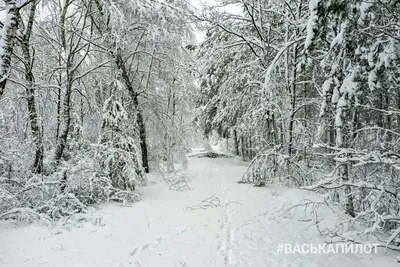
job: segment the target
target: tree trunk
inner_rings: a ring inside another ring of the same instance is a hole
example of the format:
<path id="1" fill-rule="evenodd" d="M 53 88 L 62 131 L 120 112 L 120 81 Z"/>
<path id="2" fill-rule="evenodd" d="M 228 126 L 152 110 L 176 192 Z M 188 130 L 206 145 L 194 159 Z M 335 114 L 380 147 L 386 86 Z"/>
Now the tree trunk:
<path id="1" fill-rule="evenodd" d="M 252 160 L 253 156 L 253 150 L 252 145 L 253 147 L 252 141 L 251 134 L 248 138 L 248 142 L 249 146 L 248 150 L 249 160 Z"/>
<path id="2" fill-rule="evenodd" d="M 4 91 L 9 73 L 11 68 L 11 57 L 13 53 L 13 49 L 15 44 L 16 34 L 18 26 L 18 15 L 19 11 L 16 4 L 16 0 L 4 0 L 6 12 L 5 22 L 1 31 L 0 41 L 0 98 L 4 93 Z"/>
<path id="3" fill-rule="evenodd" d="M 243 134 L 240 139 L 241 145 L 241 155 L 243 160 L 245 160 L 245 150 L 244 139 Z"/>
<path id="4" fill-rule="evenodd" d="M 277 146 L 279 144 L 279 140 L 281 143 L 282 147 L 283 145 L 284 140 L 283 125 L 283 121 L 281 124 L 280 131 L 279 135 L 280 135 L 280 141 L 278 136 L 278 134 L 279 128 L 278 128 L 275 116 L 275 113 L 272 113 L 272 117 L 273 133 L 272 135 L 274 143 L 274 146 Z"/>
<path id="5" fill-rule="evenodd" d="M 239 156 L 239 142 L 236 129 L 233 130 L 234 147 L 235 148 L 234 153 L 237 156 Z"/>
<path id="6" fill-rule="evenodd" d="M 400 88 L 398 88 L 397 91 L 397 109 L 399 109 L 400 111 Z M 400 115 L 397 115 L 397 130 L 400 131 Z"/>
<path id="7" fill-rule="evenodd" d="M 146 131 L 145 126 L 141 112 L 139 108 L 138 95 L 134 90 L 133 86 L 131 82 L 120 51 L 117 51 L 117 53 L 113 54 L 116 64 L 118 68 L 122 73 L 122 78 L 124 81 L 126 87 L 133 102 L 134 107 L 137 113 L 136 120 L 137 125 L 139 129 L 139 135 L 141 151 L 142 161 L 142 166 L 147 174 L 150 170 L 149 167 L 148 156 L 148 152 L 146 140 Z"/>
<path id="8" fill-rule="evenodd" d="M 56 143 L 56 147 L 54 155 L 54 162 L 57 167 L 63 155 L 65 149 L 70 128 L 71 120 L 71 100 L 73 80 L 73 73 L 71 73 L 71 68 L 73 63 L 71 53 L 68 53 L 66 61 L 66 89 L 63 102 L 63 121 L 60 127 L 59 131 L 59 135 Z M 70 0 L 66 0 L 64 4 L 63 8 L 61 12 L 60 21 L 60 29 L 61 49 L 60 53 L 67 51 L 67 47 L 65 23 L 66 16 L 68 8 L 70 4 Z M 61 87 L 59 93 L 59 99 L 61 99 Z M 61 100 L 59 103 L 61 110 Z"/>
<path id="9" fill-rule="evenodd" d="M 137 124 L 139 128 L 139 134 L 141 151 L 142 161 L 142 165 L 146 173 L 148 173 L 150 172 L 148 159 L 148 152 L 146 140 L 146 131 L 145 126 L 142 115 L 138 107 L 137 108 Z M 137 97 L 136 96 L 136 100 L 137 102 Z M 138 105 L 137 103 L 135 104 Z"/>
<path id="10" fill-rule="evenodd" d="M 386 114 L 386 129 L 391 130 L 392 128 L 392 115 L 388 114 Z M 385 92 L 385 110 L 390 110 L 390 99 L 389 92 Z M 392 133 L 388 131 L 386 134 L 387 134 L 387 141 L 390 142 L 391 142 L 393 138 Z"/>
<path id="11" fill-rule="evenodd" d="M 336 138 L 336 134 L 335 129 L 334 120 L 331 120 L 331 125 L 329 127 L 329 144 L 331 147 L 335 146 Z"/>
<path id="12" fill-rule="evenodd" d="M 353 217 L 355 217 L 355 213 L 354 208 L 352 191 L 350 186 L 345 186 L 346 204 L 346 213 Z M 342 183 L 343 181 L 344 183 L 349 181 L 349 168 L 347 163 L 341 163 L 340 167 L 339 168 L 339 172 L 342 179 Z"/>
<path id="13" fill-rule="evenodd" d="M 30 52 L 30 37 L 35 17 L 37 2 L 36 0 L 31 3 L 31 7 L 28 21 L 25 33 L 22 40 L 21 45 L 23 55 L 25 72 L 26 88 L 29 116 L 31 131 L 34 143 L 36 148 L 35 153 L 34 163 L 32 168 L 34 173 L 40 174 L 43 170 L 43 160 L 44 156 L 43 145 L 43 138 L 41 128 L 36 109 L 35 90 L 36 85 L 35 84 L 34 76 L 32 70 L 33 66 L 32 65 L 33 59 Z"/>
<path id="14" fill-rule="evenodd" d="M 350 140 L 352 133 L 351 134 L 352 129 L 346 134 L 344 133 L 343 122 L 339 124 L 335 124 L 336 132 L 336 147 L 343 149 L 349 147 Z M 337 162 L 337 169 L 338 175 L 342 183 L 345 183 L 349 181 L 349 162 Z M 355 215 L 353 201 L 352 191 L 350 186 L 346 185 L 345 187 L 346 207 L 346 213 L 355 218 Z M 355 108 L 351 105 L 348 112 L 352 111 L 356 112 Z M 340 112 L 342 117 L 344 112 L 337 109 L 336 112 Z M 353 123 L 354 119 L 358 116 L 353 116 Z M 343 118 L 340 120 L 345 121 Z M 347 155 L 344 156 L 347 157 Z M 350 134 L 350 139 L 349 137 Z"/>
<path id="15" fill-rule="evenodd" d="M 25 78 L 27 83 L 27 87 L 26 89 L 28 106 L 30 123 L 32 135 L 33 137 L 33 141 L 36 147 L 34 164 L 33 165 L 33 169 L 34 173 L 42 173 L 43 169 L 43 160 L 44 156 L 42 135 L 41 128 L 36 109 L 35 92 L 35 87 L 34 80 L 31 67 L 29 63 L 25 63 Z M 29 59 L 29 47 L 28 50 L 23 52 L 25 60 Z"/>
<path id="16" fill-rule="evenodd" d="M 291 111 L 289 125 L 289 136 L 288 153 L 289 157 L 291 157 L 293 152 L 293 135 L 294 121 L 296 109 L 296 90 L 297 70 L 297 65 L 296 67 L 297 57 L 298 53 L 297 44 L 294 45 L 293 60 L 293 72 L 292 76 L 290 89 L 291 105 Z"/>
<path id="17" fill-rule="evenodd" d="M 62 92 L 61 73 L 60 71 L 58 83 L 59 88 L 58 86 L 57 104 L 57 116 L 56 120 L 57 122 L 55 139 L 57 143 L 60 134 L 61 120 L 61 98 Z M 61 62 L 60 63 L 61 65 Z"/>
<path id="18" fill-rule="evenodd" d="M 62 156 L 67 143 L 67 138 L 69 133 L 71 121 L 71 115 L 70 117 L 71 112 L 71 108 L 70 104 L 71 102 L 72 88 L 72 82 L 70 79 L 67 83 L 66 90 L 63 103 L 63 121 L 62 126 L 60 129 L 60 134 L 57 140 L 55 153 L 54 160 L 57 166 Z"/>

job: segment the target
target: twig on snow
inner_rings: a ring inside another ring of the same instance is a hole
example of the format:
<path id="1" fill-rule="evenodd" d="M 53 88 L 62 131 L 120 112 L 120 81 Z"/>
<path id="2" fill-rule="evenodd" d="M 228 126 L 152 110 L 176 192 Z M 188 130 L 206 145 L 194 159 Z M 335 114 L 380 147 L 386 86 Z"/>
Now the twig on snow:
<path id="1" fill-rule="evenodd" d="M 214 195 L 210 197 L 205 199 L 198 204 L 198 205 L 187 207 L 187 209 L 194 210 L 212 208 L 219 207 L 220 205 L 220 200 L 219 198 L 215 196 L 215 193 Z"/>

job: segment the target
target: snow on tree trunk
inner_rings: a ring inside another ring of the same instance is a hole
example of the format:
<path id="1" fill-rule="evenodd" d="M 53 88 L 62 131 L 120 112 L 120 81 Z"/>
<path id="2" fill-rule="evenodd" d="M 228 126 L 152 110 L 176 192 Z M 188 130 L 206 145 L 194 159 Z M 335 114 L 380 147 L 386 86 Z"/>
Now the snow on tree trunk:
<path id="1" fill-rule="evenodd" d="M 0 98 L 4 93 L 4 91 L 9 74 L 11 66 L 11 58 L 15 42 L 18 25 L 18 9 L 16 4 L 16 0 L 4 0 L 6 11 L 6 15 L 4 24 L 0 32 Z"/>
<path id="2" fill-rule="evenodd" d="M 33 1 L 32 3 L 26 28 L 22 41 L 20 45 L 22 50 L 24 62 L 25 71 L 26 89 L 28 106 L 30 123 L 33 140 L 36 148 L 34 161 L 33 168 L 34 173 L 42 173 L 43 169 L 43 160 L 44 156 L 43 145 L 43 138 L 41 129 L 41 125 L 39 121 L 36 106 L 36 101 L 35 96 L 36 92 L 36 86 L 33 71 L 32 59 L 30 51 L 30 39 L 36 11 L 37 1 Z"/>
<path id="3" fill-rule="evenodd" d="M 133 103 L 134 108 L 136 112 L 136 122 L 139 129 L 139 133 L 140 143 L 142 158 L 142 165 L 146 173 L 150 172 L 148 159 L 148 155 L 146 137 L 146 130 L 142 114 L 139 107 L 139 103 L 138 96 L 134 89 L 122 56 L 120 51 L 117 51 L 114 55 L 115 61 L 117 66 L 121 72 L 123 81 L 128 91 Z"/>

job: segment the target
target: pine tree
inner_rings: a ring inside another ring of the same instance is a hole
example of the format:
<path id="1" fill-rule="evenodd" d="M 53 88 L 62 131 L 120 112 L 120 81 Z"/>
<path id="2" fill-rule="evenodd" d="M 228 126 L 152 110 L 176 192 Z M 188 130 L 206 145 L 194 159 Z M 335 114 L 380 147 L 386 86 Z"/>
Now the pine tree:
<path id="1" fill-rule="evenodd" d="M 137 186 L 146 183 L 141 165 L 140 151 L 133 137 L 129 135 L 128 127 L 127 123 L 128 119 L 128 115 L 123 106 L 116 96 L 119 82 L 114 82 L 110 85 L 112 88 L 112 95 L 105 101 L 103 109 L 103 118 L 102 133 L 98 142 L 103 146 L 103 155 L 104 159 L 103 163 L 104 169 L 110 179 L 111 179 L 113 187 L 120 190 L 133 191 L 137 188 Z"/>

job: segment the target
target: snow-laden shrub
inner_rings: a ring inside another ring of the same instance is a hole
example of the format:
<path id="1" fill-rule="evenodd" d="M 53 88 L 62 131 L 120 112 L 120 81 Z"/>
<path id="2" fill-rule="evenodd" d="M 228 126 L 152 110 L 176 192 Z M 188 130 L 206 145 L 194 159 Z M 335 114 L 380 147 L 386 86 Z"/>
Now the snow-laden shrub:
<path id="1" fill-rule="evenodd" d="M 102 158 L 98 154 L 97 148 L 93 146 L 87 146 L 86 149 L 79 150 L 79 153 L 75 153 L 68 165 L 63 166 L 59 173 L 60 179 L 58 180 L 65 181 L 61 188 L 64 193 L 71 193 L 77 197 L 83 204 L 88 205 L 106 201 L 108 201 L 114 190 L 111 181 L 107 176 L 101 165 Z"/>
<path id="2" fill-rule="evenodd" d="M 77 152 L 73 152 L 71 158 L 67 164 L 63 166 L 59 173 L 60 178 L 58 180 L 63 181 L 61 188 L 62 193 L 67 194 L 73 194 L 82 204 L 87 205 L 111 200 L 121 202 L 134 202 L 141 199 L 136 190 L 138 186 L 146 184 L 146 180 L 141 165 L 140 151 L 135 140 L 129 135 L 132 134 L 128 126 L 128 116 L 122 104 L 113 93 L 104 103 L 102 131 L 97 144 L 85 144 L 79 136 L 81 132 L 79 127 L 74 127 L 75 139 L 71 140 L 71 144 Z M 117 84 L 113 82 L 112 87 L 116 90 Z"/>
<path id="3" fill-rule="evenodd" d="M 73 215 L 74 214 L 86 211 L 87 206 L 82 203 L 74 194 L 70 193 L 60 194 L 53 197 L 43 205 L 36 209 L 39 213 L 47 214 L 51 219 L 60 219 L 64 217 Z"/>
<path id="4" fill-rule="evenodd" d="M 38 219 L 42 216 L 45 218 L 56 220 L 82 212 L 87 212 L 88 205 L 109 201 L 128 202 L 135 202 L 141 199 L 139 194 L 135 190 L 137 186 L 145 179 L 138 179 L 140 172 L 136 172 L 133 167 L 132 161 L 126 163 L 131 165 L 125 166 L 120 169 L 121 173 L 118 173 L 118 168 L 122 163 L 115 165 L 111 162 L 110 157 L 115 151 L 104 149 L 100 146 L 96 145 L 90 146 L 86 145 L 85 148 L 71 154 L 71 160 L 62 162 L 56 172 L 48 176 L 34 175 L 28 178 L 22 177 L 13 177 L 10 179 L 4 177 L 0 178 L 0 219 Z M 130 185 L 126 187 L 122 182 L 128 181 Z"/>
<path id="5" fill-rule="evenodd" d="M 133 139 L 122 135 L 118 133 L 108 132 L 102 135 L 103 140 L 101 146 L 99 149 L 102 156 L 104 158 L 103 165 L 104 170 L 111 180 L 113 187 L 123 190 L 134 190 L 139 185 L 145 182 L 138 158 L 139 155 L 138 150 Z"/>
<path id="6" fill-rule="evenodd" d="M 53 204 L 55 198 L 61 197 L 60 190 L 60 181 L 55 180 L 53 176 L 47 177 L 37 175 L 33 175 L 29 178 L 23 177 L 14 177 L 11 179 L 2 179 L 0 182 L 0 219 L 27 219 L 29 220 L 41 218 L 46 218 L 50 219 L 54 213 L 54 209 L 62 208 L 61 205 L 57 206 Z M 69 205 L 66 202 L 65 205 Z"/>
<path id="7" fill-rule="evenodd" d="M 123 190 L 134 190 L 138 185 L 142 185 L 146 183 L 141 166 L 141 161 L 140 151 L 135 140 L 128 134 L 129 128 L 127 124 L 128 120 L 127 114 L 121 102 L 117 100 L 115 96 L 113 95 L 105 101 L 103 112 L 103 131 L 100 137 L 98 148 L 104 160 L 102 165 L 109 178 L 111 179 L 113 187 Z"/>
<path id="8" fill-rule="evenodd" d="M 311 185 L 316 181 L 318 176 L 324 171 L 324 164 L 317 164 L 318 160 L 310 154 L 299 153 L 291 157 L 275 149 L 271 149 L 263 153 L 258 154 L 251 162 L 247 170 L 243 175 L 239 183 L 251 183 L 257 186 L 263 186 L 269 183 L 285 183 L 286 185 L 303 186 Z"/>
<path id="9" fill-rule="evenodd" d="M 252 183 L 256 186 L 263 186 L 267 183 L 279 182 L 281 177 L 278 173 L 279 169 L 282 172 L 284 168 L 286 168 L 287 162 L 286 164 L 287 157 L 283 154 L 278 153 L 274 150 L 270 150 L 265 153 L 259 154 L 252 160 L 247 170 L 244 174 L 242 178 L 238 183 Z"/>
<path id="10" fill-rule="evenodd" d="M 109 201 L 128 202 L 135 202 L 141 199 L 140 195 L 136 192 L 138 186 L 146 184 L 146 180 L 141 165 L 140 151 L 135 140 L 131 136 L 134 131 L 128 127 L 127 115 L 120 101 L 116 97 L 112 96 L 104 103 L 102 132 L 97 144 L 90 144 L 83 139 L 81 128 L 76 122 L 72 123 L 66 155 L 55 170 L 46 175 L 36 175 L 27 171 L 15 173 L 5 170 L 0 177 L 0 219 L 26 219 L 30 220 L 44 218 L 51 220 L 57 220 L 77 214 L 88 212 L 88 205 Z M 17 153 L 17 157 L 23 160 L 24 153 Z"/>

